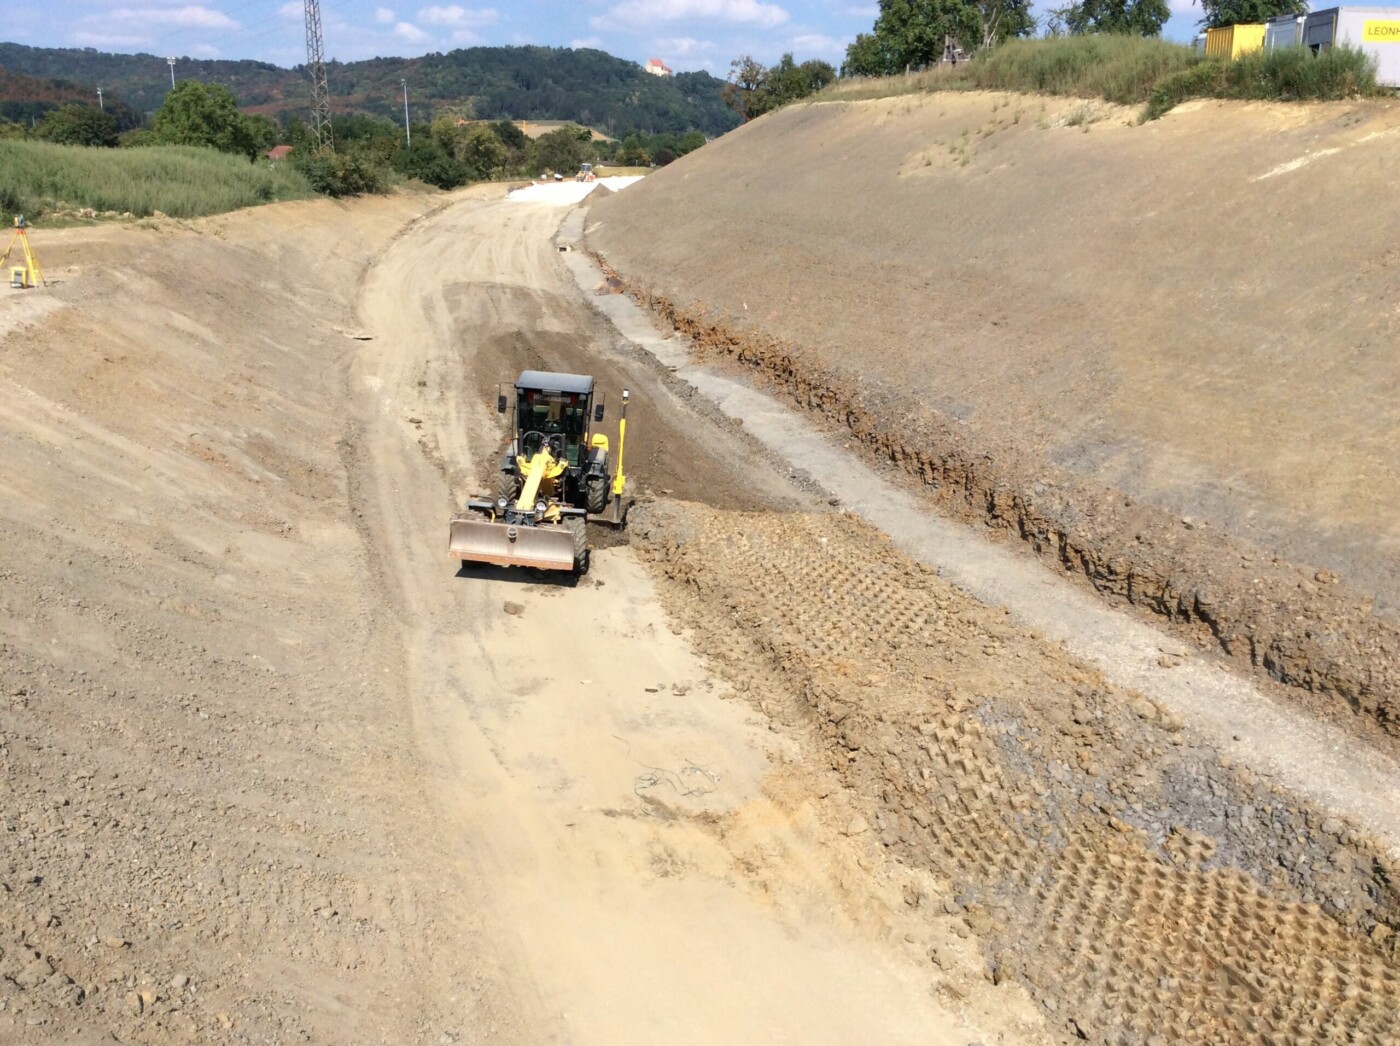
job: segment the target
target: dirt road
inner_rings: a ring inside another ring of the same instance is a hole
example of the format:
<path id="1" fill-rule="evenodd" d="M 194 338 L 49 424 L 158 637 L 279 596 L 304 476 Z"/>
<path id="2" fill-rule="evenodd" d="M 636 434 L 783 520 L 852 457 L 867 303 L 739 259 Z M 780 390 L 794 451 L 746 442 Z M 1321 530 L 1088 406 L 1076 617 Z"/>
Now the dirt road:
<path id="1" fill-rule="evenodd" d="M 401 632 L 404 658 L 399 684 L 435 776 L 432 801 L 485 885 L 483 901 L 504 931 L 502 943 L 518 964 L 513 982 L 530 986 L 521 1041 L 636 1042 L 814 1041 L 963 1042 L 958 1026 L 932 1001 L 921 965 L 864 937 L 832 892 L 825 834 L 808 809 L 787 810 L 763 793 L 768 764 L 799 755 L 719 685 L 662 613 L 648 577 L 625 546 L 598 551 L 590 574 L 579 584 L 470 568 L 454 579 L 444 571 L 444 522 L 499 453 L 492 384 L 524 366 L 595 372 L 608 387 L 633 389 L 634 468 L 649 488 L 682 489 L 721 506 L 755 502 L 742 478 L 764 464 L 726 430 L 676 403 L 651 368 L 611 347 L 615 339 L 576 293 L 550 239 L 562 215 L 554 207 L 472 199 L 404 235 L 368 275 L 360 302 L 364 328 L 376 337 L 361 353 L 352 379 L 360 394 L 365 485 L 360 494 L 379 589 Z M 800 491 L 765 482 L 767 504 L 801 503 Z"/>

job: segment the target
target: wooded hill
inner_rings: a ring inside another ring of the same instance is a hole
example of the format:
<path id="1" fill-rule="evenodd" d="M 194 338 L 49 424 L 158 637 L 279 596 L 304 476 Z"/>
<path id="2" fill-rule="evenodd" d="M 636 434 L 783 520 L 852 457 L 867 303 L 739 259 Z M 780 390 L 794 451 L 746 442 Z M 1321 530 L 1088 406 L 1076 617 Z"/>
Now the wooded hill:
<path id="1" fill-rule="evenodd" d="M 660 78 L 645 73 L 640 66 L 597 50 L 535 47 L 479 47 L 412 58 L 378 58 L 352 63 L 331 62 L 327 68 L 334 112 L 361 112 L 402 119 L 401 77 L 409 81 L 412 119 L 423 122 L 442 112 L 458 112 L 484 119 L 567 120 L 598 128 L 617 138 L 633 132 L 678 134 L 695 128 L 713 137 L 735 127 L 739 121 L 721 100 L 722 81 L 702 72 Z M 105 53 L 90 49 L 39 48 L 0 42 L 0 67 L 29 76 L 97 84 L 126 100 L 139 113 L 158 109 L 169 87 L 169 68 L 164 57 Z M 265 62 L 180 58 L 176 76 L 226 85 L 245 109 L 275 115 L 285 111 L 302 113 L 309 105 L 309 85 L 304 66 L 285 69 Z"/>
<path id="2" fill-rule="evenodd" d="M 0 119 L 28 125 L 31 121 L 42 119 L 45 113 L 69 103 L 75 102 L 95 107 L 99 104 L 95 87 L 64 80 L 25 75 L 0 66 Z M 115 119 L 119 131 L 128 130 L 140 125 L 142 118 L 113 93 L 107 92 L 104 99 L 105 110 Z"/>

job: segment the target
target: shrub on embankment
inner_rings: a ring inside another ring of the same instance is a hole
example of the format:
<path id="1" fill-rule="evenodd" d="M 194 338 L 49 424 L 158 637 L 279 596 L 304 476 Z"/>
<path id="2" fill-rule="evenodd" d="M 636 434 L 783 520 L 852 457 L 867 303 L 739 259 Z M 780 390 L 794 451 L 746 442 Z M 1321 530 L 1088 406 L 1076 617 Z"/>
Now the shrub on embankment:
<path id="1" fill-rule="evenodd" d="M 1344 45 L 1315 55 L 1301 46 L 1248 53 L 1233 61 L 1201 60 L 1194 65 L 1165 76 L 1153 87 L 1142 119 L 1154 120 L 1182 101 L 1195 97 L 1282 101 L 1337 100 L 1380 93 L 1374 61 L 1368 54 Z"/>
<path id="2" fill-rule="evenodd" d="M 1100 99 L 1120 105 L 1146 104 L 1142 119 L 1155 119 L 1180 102 L 1193 97 L 1288 101 L 1333 100 L 1383 93 L 1386 89 L 1377 84 L 1374 61 L 1362 51 L 1343 46 L 1315 55 L 1303 47 L 1251 53 L 1231 62 L 1208 58 L 1188 47 L 1156 39 L 1114 34 L 1095 34 L 1037 40 L 1013 40 L 980 54 L 974 60 L 954 66 L 941 66 L 912 75 L 875 79 L 844 79 L 821 94 L 817 100 L 863 99 L 942 90 L 1003 90 Z"/>
<path id="3" fill-rule="evenodd" d="M 0 140 L 0 214 L 23 213 L 34 218 L 53 211 L 88 209 L 147 217 L 158 211 L 174 217 L 192 218 L 260 204 L 315 196 L 305 176 L 285 165 L 251 164 L 245 158 L 204 148 L 167 146 L 132 149 L 99 149 L 32 141 Z"/>

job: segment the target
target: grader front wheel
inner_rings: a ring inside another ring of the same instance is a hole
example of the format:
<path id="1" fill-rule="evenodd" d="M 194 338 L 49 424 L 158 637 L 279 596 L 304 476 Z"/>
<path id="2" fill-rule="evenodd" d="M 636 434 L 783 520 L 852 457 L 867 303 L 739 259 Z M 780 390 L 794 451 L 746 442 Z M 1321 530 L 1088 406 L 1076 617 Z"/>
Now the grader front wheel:
<path id="1" fill-rule="evenodd" d="M 575 576 L 583 576 L 589 571 L 590 557 L 587 540 L 586 522 L 582 519 L 575 517 L 567 520 L 566 524 L 573 533 L 574 548 L 573 569 Z"/>

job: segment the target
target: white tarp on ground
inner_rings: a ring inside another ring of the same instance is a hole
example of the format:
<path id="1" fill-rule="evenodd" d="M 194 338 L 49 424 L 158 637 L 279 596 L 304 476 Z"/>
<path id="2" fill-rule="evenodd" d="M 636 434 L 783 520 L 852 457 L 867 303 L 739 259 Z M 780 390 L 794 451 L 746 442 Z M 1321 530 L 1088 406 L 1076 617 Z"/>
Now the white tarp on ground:
<path id="1" fill-rule="evenodd" d="M 598 186 L 604 185 L 613 191 L 619 191 L 640 180 L 642 176 L 617 176 L 599 179 L 593 182 L 576 182 L 571 179 L 560 182 L 541 182 L 509 193 L 509 198 L 515 201 L 551 204 L 561 206 L 577 204 Z"/>

